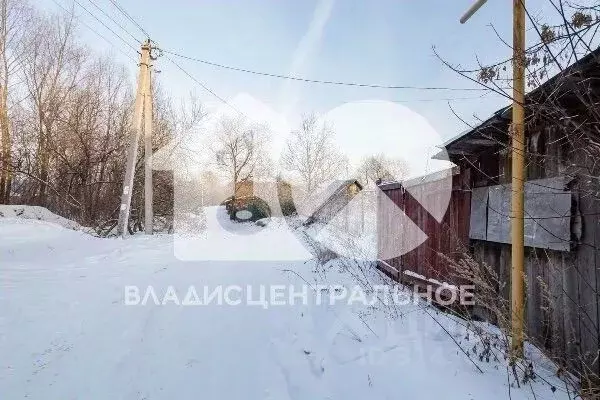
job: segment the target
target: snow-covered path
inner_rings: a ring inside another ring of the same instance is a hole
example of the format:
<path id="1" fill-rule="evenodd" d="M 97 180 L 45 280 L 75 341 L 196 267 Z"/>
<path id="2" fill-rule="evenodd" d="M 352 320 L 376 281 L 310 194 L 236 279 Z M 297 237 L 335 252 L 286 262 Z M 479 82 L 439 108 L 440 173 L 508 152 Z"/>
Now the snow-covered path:
<path id="1" fill-rule="evenodd" d="M 151 285 L 160 301 L 172 285 L 180 299 L 192 285 L 200 294 L 203 287 L 295 285 L 300 288 L 306 279 L 313 282 L 313 261 L 240 261 L 182 262 L 173 257 L 173 236 L 135 237 L 129 240 L 99 239 L 38 220 L 0 219 L 0 399 L 207 399 L 259 399 L 288 400 L 351 399 L 508 399 L 506 372 L 502 363 L 479 363 L 484 371 L 481 375 L 442 329 L 413 305 L 408 305 L 404 318 L 392 321 L 366 308 L 356 315 L 356 307 L 338 303 L 281 305 L 264 308 L 255 304 L 182 306 L 174 304 L 125 305 L 125 287 L 137 286 L 142 292 Z M 561 390 L 554 392 L 540 381 L 532 383 L 538 399 L 568 398 Z M 253 247 L 253 253 L 289 246 L 289 236 L 276 234 L 260 248 Z M 512 399 L 533 398 L 531 390 L 512 388 Z M 458 336 L 466 334 L 448 320 L 444 325 Z M 538 371 L 543 376 L 552 374 L 548 371 Z"/>

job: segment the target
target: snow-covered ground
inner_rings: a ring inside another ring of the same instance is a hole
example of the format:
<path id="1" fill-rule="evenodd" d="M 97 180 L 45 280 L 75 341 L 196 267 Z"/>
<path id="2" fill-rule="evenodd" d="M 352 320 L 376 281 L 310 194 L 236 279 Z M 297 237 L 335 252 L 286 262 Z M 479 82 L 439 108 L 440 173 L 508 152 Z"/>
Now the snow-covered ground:
<path id="1" fill-rule="evenodd" d="M 536 380 L 517 388 L 503 360 L 480 361 L 475 339 L 457 319 L 411 303 L 399 306 L 397 319 L 377 308 L 339 300 L 330 305 L 329 297 L 317 304 L 318 285 L 353 285 L 353 280 L 335 260 L 318 269 L 313 261 L 273 261 L 272 252 L 288 249 L 299 252 L 284 224 L 268 224 L 264 240 L 254 240 L 248 247 L 249 234 L 239 235 L 238 261 L 181 261 L 175 258 L 172 235 L 136 236 L 126 240 L 97 238 L 46 221 L 9 217 L 0 219 L 0 399 L 148 399 L 236 399 L 309 400 L 332 399 L 508 399 L 569 399 L 549 364 L 535 356 Z M 296 292 L 309 282 L 308 303 L 275 305 L 268 288 L 294 285 Z M 193 286 L 204 304 L 203 288 L 235 287 L 229 294 L 235 301 L 198 305 L 194 298 L 186 298 Z M 257 304 L 260 287 L 267 287 L 268 308 Z M 154 292 L 159 304 L 150 295 L 145 303 L 142 297 Z M 262 252 L 270 261 L 257 261 Z M 471 360 L 460 350 L 459 345 L 470 353 Z M 254 261 L 243 261 L 246 251 Z M 250 291 L 253 302 L 245 301 Z M 228 246 L 220 251 L 234 251 Z M 215 248 L 223 244 L 216 239 Z"/>
<path id="2" fill-rule="evenodd" d="M 83 228 L 78 223 L 60 216 L 51 212 L 46 208 L 37 206 L 17 205 L 0 205 L 0 218 L 10 218 L 31 219 L 49 222 L 56 224 L 68 229 L 79 230 Z"/>

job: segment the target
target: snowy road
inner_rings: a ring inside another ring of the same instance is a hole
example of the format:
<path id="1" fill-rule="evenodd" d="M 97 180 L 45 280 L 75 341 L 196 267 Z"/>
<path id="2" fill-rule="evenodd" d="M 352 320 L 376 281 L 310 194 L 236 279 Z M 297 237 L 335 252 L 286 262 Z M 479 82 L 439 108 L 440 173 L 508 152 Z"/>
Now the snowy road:
<path id="1" fill-rule="evenodd" d="M 185 306 L 173 304 L 126 305 L 126 286 L 137 286 L 143 292 L 150 284 L 160 300 L 172 285 L 180 298 L 192 284 L 196 289 L 233 285 L 245 288 L 274 285 L 304 285 L 304 279 L 314 282 L 313 261 L 255 261 L 183 262 L 174 258 L 172 236 L 134 237 L 129 240 L 99 239 L 41 221 L 0 218 L 0 399 L 148 399 L 259 399 L 288 400 L 353 399 L 508 399 L 507 374 L 501 362 L 478 362 L 485 373 L 480 374 L 441 327 L 413 305 L 407 305 L 403 317 L 392 321 L 379 313 L 345 304 L 307 304 L 262 307 L 254 304 Z M 252 255 L 289 246 L 290 235 L 277 231 L 269 240 L 252 246 Z M 555 392 L 538 380 L 532 384 L 538 399 L 568 398 L 561 390 Z M 443 319 L 446 328 L 460 340 L 467 334 L 449 319 Z M 530 387 L 512 390 L 512 399 L 534 398 Z M 539 371 L 540 375 L 549 376 L 551 371 Z M 335 276 L 336 284 L 345 278 Z"/>

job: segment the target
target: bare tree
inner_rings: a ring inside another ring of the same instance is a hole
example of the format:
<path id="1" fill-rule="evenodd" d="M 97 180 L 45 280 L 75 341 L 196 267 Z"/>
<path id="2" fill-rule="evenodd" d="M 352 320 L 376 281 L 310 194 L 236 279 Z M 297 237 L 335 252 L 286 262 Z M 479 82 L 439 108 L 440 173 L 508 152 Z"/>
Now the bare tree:
<path id="1" fill-rule="evenodd" d="M 219 182 L 218 176 L 212 170 L 208 170 L 202 172 L 198 178 L 201 189 L 202 205 L 207 206 L 217 205 L 225 198 L 222 185 Z"/>
<path id="2" fill-rule="evenodd" d="M 34 40 L 30 50 L 29 61 L 24 70 L 24 75 L 31 102 L 36 114 L 37 132 L 37 177 L 39 181 L 37 196 L 37 204 L 46 205 L 47 189 L 53 152 L 52 151 L 54 131 L 63 111 L 68 97 L 77 85 L 86 56 L 82 48 L 75 43 L 74 23 L 72 14 L 41 21 L 36 28 Z"/>
<path id="3" fill-rule="evenodd" d="M 217 167 L 232 181 L 234 198 L 236 196 L 241 182 L 265 173 L 270 163 L 269 157 L 266 148 L 266 142 L 269 130 L 268 125 L 251 122 L 242 116 L 238 117 L 224 116 L 219 120 L 214 140 L 215 142 L 213 150 Z"/>
<path id="4" fill-rule="evenodd" d="M 358 179 L 366 185 L 375 183 L 378 181 L 385 181 L 400 180 L 406 177 L 409 172 L 409 165 L 403 159 L 389 157 L 382 153 L 369 156 L 363 158 L 357 171 Z"/>
<path id="5" fill-rule="evenodd" d="M 25 0 L 0 0 L 0 202 L 42 205 L 59 214 L 96 229 L 98 233 L 107 234 L 112 228 L 119 205 L 120 184 L 124 172 L 125 144 L 131 125 L 133 106 L 133 86 L 125 68 L 110 57 L 95 54 L 78 40 L 75 18 L 72 12 L 50 15 L 39 13 Z M 153 86 L 153 151 L 187 135 L 204 115 L 200 102 L 192 95 L 180 109 L 162 93 L 157 82 Z M 168 222 L 173 211 L 173 178 L 170 172 L 155 174 L 154 185 L 157 189 L 154 196 L 156 215 Z M 139 204 L 143 204 L 143 179 L 135 179 L 134 184 L 134 209 L 131 226 L 138 226 L 143 214 Z M 141 149 L 135 166 L 138 173 L 144 167 Z"/>
<path id="6" fill-rule="evenodd" d="M 325 183 L 330 181 L 339 175 L 341 171 L 345 171 L 347 164 L 345 157 L 337 151 L 333 140 L 334 130 L 328 122 L 320 123 L 314 113 L 303 116 L 300 129 L 292 132 L 282 157 L 282 164 L 283 168 L 298 175 L 305 193 L 309 194 L 322 187 Z"/>
<path id="7" fill-rule="evenodd" d="M 12 183 L 12 143 L 9 114 L 9 88 L 13 77 L 22 65 L 28 42 L 27 37 L 27 32 L 32 23 L 33 13 L 25 0 L 0 0 L 0 137 L 2 160 L 0 167 L 0 202 L 9 203 Z"/>

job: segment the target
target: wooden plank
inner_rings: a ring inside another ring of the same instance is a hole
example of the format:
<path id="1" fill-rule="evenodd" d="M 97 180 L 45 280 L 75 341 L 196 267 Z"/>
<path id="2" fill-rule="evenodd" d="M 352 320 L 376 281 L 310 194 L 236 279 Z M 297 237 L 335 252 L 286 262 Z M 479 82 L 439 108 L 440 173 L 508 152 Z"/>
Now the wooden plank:
<path id="1" fill-rule="evenodd" d="M 455 303 L 449 306 L 458 306 L 461 298 L 471 298 L 475 295 L 471 288 L 464 288 L 459 286 L 449 285 L 445 285 L 434 279 L 419 275 L 409 270 L 404 270 L 399 280 L 403 283 L 414 287 L 419 295 L 433 302 L 441 305 L 448 306 L 447 304 L 442 304 L 454 299 Z"/>
<path id="2" fill-rule="evenodd" d="M 400 272 L 399 269 L 394 266 L 390 263 L 386 261 L 382 260 L 378 260 L 377 263 L 377 267 L 384 272 L 393 279 L 397 281 L 399 281 L 400 276 Z"/>
<path id="3" fill-rule="evenodd" d="M 539 249 L 529 249 L 526 256 L 527 270 L 527 326 L 529 337 L 534 343 L 542 348 L 552 349 L 552 336 L 551 332 L 552 318 L 550 307 L 549 298 L 551 297 L 549 272 L 553 265 L 561 266 L 563 257 L 561 252 Z"/>
<path id="4" fill-rule="evenodd" d="M 542 330 L 540 334 L 541 335 L 540 340 L 543 344 L 544 348 L 551 349 L 552 341 L 552 331 L 551 333 L 552 318 L 550 306 L 549 275 L 550 265 L 553 263 L 548 261 L 539 269 L 540 282 L 538 282 L 541 296 L 540 303 L 541 310 L 542 315 L 541 320 L 542 324 L 541 328 Z M 562 254 L 557 252 L 552 253 L 558 260 L 562 260 Z"/>
<path id="5" fill-rule="evenodd" d="M 579 246 L 576 267 L 578 286 L 578 311 L 580 332 L 581 354 L 582 360 L 590 370 L 598 371 L 598 361 L 597 357 L 600 340 L 599 335 L 598 305 L 597 258 L 600 231 L 598 217 L 584 217 L 582 240 L 584 244 Z M 580 208 L 583 215 L 593 216 L 598 214 L 598 200 L 591 196 L 580 196 Z M 586 186 L 584 190 L 589 191 L 595 188 Z"/>
<path id="6" fill-rule="evenodd" d="M 540 264 L 542 261 L 538 258 L 545 256 L 540 252 L 536 252 L 535 249 L 528 249 L 526 252 L 525 262 L 526 280 L 527 285 L 526 306 L 525 310 L 527 323 L 526 327 L 528 338 L 538 346 L 540 343 L 539 339 L 541 335 L 541 295 L 538 280 L 540 276 Z"/>
<path id="7" fill-rule="evenodd" d="M 574 262 L 570 260 L 565 260 L 568 261 L 564 264 L 562 281 L 563 301 L 562 305 L 563 309 L 563 320 L 565 340 L 565 355 L 568 360 L 572 361 L 571 367 L 579 369 L 582 367 L 575 361 L 579 359 L 580 349 L 580 341 L 581 339 L 579 321 L 579 312 L 578 308 L 579 304 L 579 283 L 577 265 L 578 260 Z M 580 253 L 579 258 L 582 258 Z"/>
<path id="8" fill-rule="evenodd" d="M 563 280 L 563 272 L 565 267 L 561 257 L 560 262 L 548 263 L 548 275 L 550 298 L 550 323 L 551 341 L 550 346 L 551 354 L 556 358 L 563 358 L 566 353 L 566 341 L 565 343 L 566 334 L 564 321 L 565 317 L 563 303 L 564 305 Z"/>
<path id="9" fill-rule="evenodd" d="M 600 377 L 600 264 L 599 266 L 600 258 L 600 218 L 595 218 L 595 237 L 594 244 L 595 254 L 593 268 L 590 269 L 593 271 L 593 282 L 595 281 L 595 288 L 594 292 L 596 315 L 596 353 L 595 362 L 590 367 L 591 371 L 596 371 L 597 377 Z M 594 207 L 597 216 L 600 209 L 600 205 L 597 200 Z M 597 382 L 599 386 L 600 382 Z M 593 347 L 593 342 L 591 344 Z"/>

